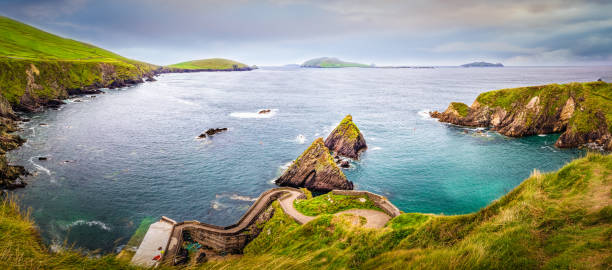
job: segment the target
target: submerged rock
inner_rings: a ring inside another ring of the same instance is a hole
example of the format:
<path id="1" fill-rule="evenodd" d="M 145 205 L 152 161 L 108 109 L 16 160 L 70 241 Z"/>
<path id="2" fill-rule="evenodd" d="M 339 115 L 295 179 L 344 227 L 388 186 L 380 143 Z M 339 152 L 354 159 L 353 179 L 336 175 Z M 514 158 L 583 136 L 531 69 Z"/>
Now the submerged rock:
<path id="1" fill-rule="evenodd" d="M 367 149 L 367 146 L 363 135 L 353 121 L 351 115 L 347 115 L 335 129 L 330 134 L 325 141 L 325 146 L 338 155 L 356 159 L 358 159 L 361 152 Z"/>
<path id="2" fill-rule="evenodd" d="M 205 138 L 208 136 L 212 136 L 218 133 L 223 132 L 228 130 L 228 128 L 211 128 L 206 131 L 198 136 L 198 138 Z"/>
<path id="3" fill-rule="evenodd" d="M 325 145 L 322 138 L 317 138 L 310 147 L 301 154 L 279 178 L 274 182 L 280 186 L 303 187 L 316 191 L 329 191 L 335 189 L 353 190 L 353 183 L 348 180 L 340 168 L 336 164 L 329 150 Z"/>
<path id="4" fill-rule="evenodd" d="M 605 82 L 592 82 L 590 83 L 573 83 L 561 85 L 555 84 L 539 86 L 497 90 L 480 94 L 471 106 L 462 103 L 452 102 L 444 112 L 435 111 L 430 113 L 430 117 L 437 118 L 441 121 L 457 125 L 475 127 L 488 127 L 506 136 L 517 137 L 541 134 L 562 133 L 554 145 L 565 148 L 587 145 L 607 150 L 612 150 L 612 120 L 609 114 L 612 105 L 609 101 L 612 97 L 612 85 Z"/>

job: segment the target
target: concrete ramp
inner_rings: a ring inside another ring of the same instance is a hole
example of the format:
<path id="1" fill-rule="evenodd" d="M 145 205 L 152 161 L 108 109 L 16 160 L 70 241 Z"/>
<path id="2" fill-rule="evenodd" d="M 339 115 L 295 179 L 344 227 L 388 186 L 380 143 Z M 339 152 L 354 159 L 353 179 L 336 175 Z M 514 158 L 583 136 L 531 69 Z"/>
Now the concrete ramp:
<path id="1" fill-rule="evenodd" d="M 170 238 L 172 234 L 175 222 L 167 218 L 163 217 L 160 221 L 153 223 L 149 228 L 143 240 L 132 259 L 131 264 L 147 267 L 155 267 L 160 262 L 152 259 L 156 256 L 166 252 Z M 161 252 L 159 249 L 161 247 Z"/>

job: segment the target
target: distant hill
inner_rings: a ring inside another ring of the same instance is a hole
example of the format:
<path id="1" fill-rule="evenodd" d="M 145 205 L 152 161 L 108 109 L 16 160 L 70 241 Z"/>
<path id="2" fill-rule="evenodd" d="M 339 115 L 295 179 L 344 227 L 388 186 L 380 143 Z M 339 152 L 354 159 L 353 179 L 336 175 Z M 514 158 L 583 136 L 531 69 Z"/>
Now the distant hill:
<path id="1" fill-rule="evenodd" d="M 470 63 L 461 65 L 463 67 L 502 67 L 505 66 L 501 63 L 496 63 L 480 62 L 474 62 Z"/>
<path id="2" fill-rule="evenodd" d="M 193 70 L 195 71 L 200 70 L 204 71 L 207 70 L 216 71 L 251 70 L 252 68 L 242 63 L 235 61 L 227 59 L 219 58 L 213 58 L 209 59 L 205 59 L 183 62 L 167 66 L 170 68 L 174 68 L 186 70 Z"/>
<path id="3" fill-rule="evenodd" d="M 337 58 L 327 57 L 320 57 L 322 58 L 318 58 L 312 59 L 307 61 L 302 64 L 302 67 L 315 68 L 332 68 L 353 67 L 372 67 L 369 65 L 363 64 L 343 61 Z"/>

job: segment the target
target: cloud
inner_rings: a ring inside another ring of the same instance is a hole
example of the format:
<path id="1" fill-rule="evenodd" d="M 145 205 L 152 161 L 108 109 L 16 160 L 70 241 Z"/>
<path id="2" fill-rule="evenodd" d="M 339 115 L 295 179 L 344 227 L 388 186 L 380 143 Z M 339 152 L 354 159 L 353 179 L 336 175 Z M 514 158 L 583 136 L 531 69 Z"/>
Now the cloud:
<path id="1" fill-rule="evenodd" d="M 101 46 L 134 58 L 162 64 L 189 59 L 190 55 L 209 56 L 243 57 L 244 61 L 255 64 L 292 63 L 310 56 L 330 55 L 376 63 L 385 62 L 392 64 L 426 64 L 435 63 L 458 64 L 475 58 L 538 64 L 544 61 L 559 61 L 555 56 L 567 63 L 578 61 L 582 63 L 609 61 L 612 50 L 612 19 L 609 15 L 612 11 L 612 2 L 602 1 L 542 0 L 489 1 L 481 0 L 451 1 L 437 0 L 394 1 L 386 0 L 245 0 L 207 1 L 185 0 L 117 0 L 97 1 L 75 0 L 23 1 L 0 0 L 0 12 L 49 31 Z"/>

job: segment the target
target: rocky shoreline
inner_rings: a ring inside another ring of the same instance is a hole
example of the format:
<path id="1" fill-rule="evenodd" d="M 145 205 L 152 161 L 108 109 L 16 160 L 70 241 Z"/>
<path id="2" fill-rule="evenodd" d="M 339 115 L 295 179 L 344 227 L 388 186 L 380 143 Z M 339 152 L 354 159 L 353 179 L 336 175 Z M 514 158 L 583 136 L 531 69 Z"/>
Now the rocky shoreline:
<path id="1" fill-rule="evenodd" d="M 499 90 L 481 93 L 471 106 L 456 102 L 451 103 L 444 112 L 432 111 L 430 116 L 440 121 L 457 125 L 473 127 L 486 127 L 510 137 L 518 137 L 541 134 L 562 133 L 555 145 L 561 148 L 570 148 L 586 146 L 602 150 L 612 151 L 612 120 L 610 104 L 612 89 L 612 85 L 605 82 L 591 82 L 589 83 L 573 83 L 561 85 L 555 84 L 539 86 Z"/>

